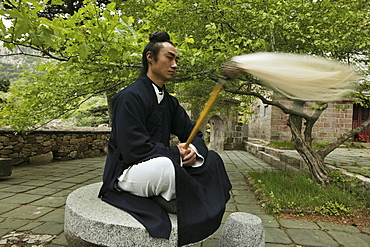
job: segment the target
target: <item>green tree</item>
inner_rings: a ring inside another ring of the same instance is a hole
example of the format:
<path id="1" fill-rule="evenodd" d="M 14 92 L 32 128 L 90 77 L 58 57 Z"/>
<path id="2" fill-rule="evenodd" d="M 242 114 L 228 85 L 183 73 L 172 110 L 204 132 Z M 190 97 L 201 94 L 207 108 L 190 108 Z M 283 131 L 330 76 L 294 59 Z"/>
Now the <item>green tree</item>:
<path id="1" fill-rule="evenodd" d="M 33 0 L 29 1 L 5 1 L 13 8 L 0 10 L 0 15 L 12 19 L 12 27 L 6 27 L 0 23 L 0 39 L 7 48 L 28 47 L 40 52 L 40 56 L 49 58 L 51 62 L 38 66 L 39 74 L 25 74 L 22 82 L 11 87 L 7 103 L 3 105 L 1 124 L 11 125 L 15 128 L 22 129 L 43 124 L 48 121 L 74 109 L 87 99 L 98 94 L 105 94 L 111 97 L 116 91 L 134 80 L 139 72 L 141 52 L 149 33 L 158 30 L 165 30 L 171 34 L 181 56 L 179 73 L 169 85 L 169 89 L 198 107 L 203 104 L 220 74 L 220 67 L 233 56 L 261 51 L 303 53 L 333 58 L 359 68 L 362 64 L 366 75 L 370 74 L 366 66 L 369 61 L 369 5 L 367 1 L 355 0 L 303 0 L 278 1 L 274 0 L 203 0 L 195 1 L 187 0 L 172 2 L 167 0 L 115 1 L 106 5 L 88 1 L 72 14 L 56 14 L 50 19 L 38 15 L 49 7 L 43 2 Z M 226 100 L 248 100 L 251 96 L 260 98 L 266 103 L 280 107 L 289 116 L 289 122 L 297 150 L 308 158 L 308 164 L 316 181 L 326 184 L 328 180 L 324 162 L 324 157 L 347 139 L 359 132 L 369 124 L 369 119 L 360 127 L 340 137 L 325 150 L 313 150 L 311 131 L 317 119 L 326 108 L 323 103 L 312 116 L 304 115 L 300 109 L 303 102 L 295 101 L 293 109 L 265 98 L 258 80 L 248 74 L 240 80 L 229 81 L 220 98 Z M 361 99 L 361 103 L 367 105 L 369 98 L 360 93 L 369 89 L 369 82 L 365 80 L 358 86 L 362 88 L 356 96 Z M 64 5 L 63 1 L 48 1 L 53 5 Z"/>
<path id="2" fill-rule="evenodd" d="M 140 64 L 140 50 L 142 46 L 141 35 L 133 29 L 133 18 L 121 15 L 115 8 L 115 3 L 109 4 L 103 9 L 92 2 L 88 2 L 72 15 L 56 15 L 51 20 L 44 17 L 39 17 L 38 13 L 44 11 L 48 6 L 39 1 L 6 1 L 13 8 L 1 10 L 1 15 L 12 20 L 12 26 L 8 27 L 0 24 L 0 36 L 4 46 L 9 49 L 27 47 L 39 52 L 39 56 L 50 59 L 48 63 L 38 65 L 38 74 L 24 73 L 22 81 L 13 84 L 9 91 L 9 98 L 3 106 L 2 115 L 2 125 L 11 125 L 16 129 L 26 129 L 33 126 L 37 126 L 72 111 L 86 100 L 98 94 L 103 94 L 117 89 L 132 81 L 137 71 L 132 69 Z M 60 1 L 51 1 L 55 5 L 64 3 Z"/>

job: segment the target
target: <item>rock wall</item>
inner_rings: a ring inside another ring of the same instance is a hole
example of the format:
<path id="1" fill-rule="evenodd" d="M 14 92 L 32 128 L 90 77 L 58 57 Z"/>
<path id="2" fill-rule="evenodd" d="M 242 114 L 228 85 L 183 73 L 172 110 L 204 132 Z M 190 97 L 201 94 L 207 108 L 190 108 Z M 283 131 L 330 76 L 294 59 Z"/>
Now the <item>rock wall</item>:
<path id="1" fill-rule="evenodd" d="M 60 160 L 80 159 L 82 158 L 103 156 L 107 154 L 107 145 L 110 133 L 110 128 L 79 128 L 75 127 L 71 128 L 46 128 L 26 134 L 15 134 L 12 130 L 8 129 L 0 128 L 0 158 L 11 158 L 12 165 L 49 163 L 53 161 Z"/>

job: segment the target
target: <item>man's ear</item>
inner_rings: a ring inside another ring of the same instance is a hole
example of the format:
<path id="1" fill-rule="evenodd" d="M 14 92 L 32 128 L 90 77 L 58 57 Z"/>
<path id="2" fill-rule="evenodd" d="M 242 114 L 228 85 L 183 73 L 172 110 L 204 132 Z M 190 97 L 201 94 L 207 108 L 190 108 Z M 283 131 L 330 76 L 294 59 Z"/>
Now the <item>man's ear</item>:
<path id="1" fill-rule="evenodd" d="M 148 63 L 152 63 L 154 61 L 153 56 L 151 51 L 149 51 L 146 53 L 146 57 L 148 61 Z"/>

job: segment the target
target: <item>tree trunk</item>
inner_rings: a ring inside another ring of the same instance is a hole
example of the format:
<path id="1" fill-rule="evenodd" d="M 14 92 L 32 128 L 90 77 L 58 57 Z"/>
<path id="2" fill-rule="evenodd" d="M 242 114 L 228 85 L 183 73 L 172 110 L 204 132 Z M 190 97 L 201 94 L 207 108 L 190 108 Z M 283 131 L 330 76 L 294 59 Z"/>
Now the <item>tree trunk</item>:
<path id="1" fill-rule="evenodd" d="M 302 117 L 295 115 L 289 115 L 288 124 L 290 127 L 292 135 L 292 140 L 294 143 L 296 149 L 306 163 L 314 181 L 321 184 L 325 186 L 328 185 L 329 181 L 328 172 L 325 165 L 324 160 L 325 156 L 320 155 L 317 151 L 312 148 L 312 141 L 310 137 L 308 140 L 306 140 L 302 131 Z M 295 101 L 292 108 L 299 111 L 303 111 L 303 106 L 305 102 L 299 101 Z"/>
<path id="2" fill-rule="evenodd" d="M 307 146 L 306 143 L 301 143 L 300 141 L 296 141 L 295 143 L 297 151 L 301 156 L 307 165 L 310 172 L 314 181 L 321 184 L 321 185 L 326 186 L 329 184 L 330 180 L 328 176 L 328 171 L 324 162 L 324 157 L 320 156 L 317 151 L 312 148 Z"/>

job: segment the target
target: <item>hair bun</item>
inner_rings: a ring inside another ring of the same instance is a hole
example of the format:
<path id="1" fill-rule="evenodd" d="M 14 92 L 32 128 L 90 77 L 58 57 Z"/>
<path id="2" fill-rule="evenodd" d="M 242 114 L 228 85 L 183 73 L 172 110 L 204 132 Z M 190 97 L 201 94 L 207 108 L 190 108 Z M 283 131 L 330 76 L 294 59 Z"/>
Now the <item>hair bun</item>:
<path id="1" fill-rule="evenodd" d="M 150 34 L 149 39 L 150 42 L 170 42 L 170 38 L 169 34 L 165 33 L 167 32 L 159 31 L 157 31 Z"/>

